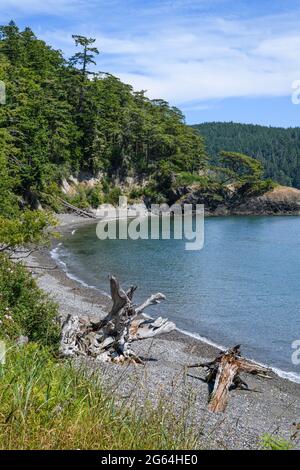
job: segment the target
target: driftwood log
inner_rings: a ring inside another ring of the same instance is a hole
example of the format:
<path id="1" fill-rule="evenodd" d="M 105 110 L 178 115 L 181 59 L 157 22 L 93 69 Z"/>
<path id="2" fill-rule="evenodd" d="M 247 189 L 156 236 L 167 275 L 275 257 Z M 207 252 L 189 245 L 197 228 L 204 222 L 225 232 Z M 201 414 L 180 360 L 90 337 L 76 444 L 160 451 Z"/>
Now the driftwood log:
<path id="1" fill-rule="evenodd" d="M 140 363 L 144 362 L 132 351 L 131 343 L 136 340 L 140 340 L 156 336 L 160 334 L 169 332 L 175 329 L 175 324 L 167 320 L 160 317 L 155 320 L 142 313 L 146 308 L 159 303 L 166 298 L 161 292 L 153 295 L 139 306 L 135 306 L 133 302 L 133 295 L 137 287 L 135 286 L 130 287 L 126 292 L 120 287 L 118 281 L 114 276 L 110 276 L 110 284 L 112 303 L 111 309 L 107 316 L 102 320 L 98 321 L 89 318 L 69 315 L 63 323 L 60 350 L 61 355 L 66 357 L 71 356 L 82 355 L 91 356 L 103 362 L 111 362 L 120 363 L 129 362 Z"/>
<path id="2" fill-rule="evenodd" d="M 72 212 L 73 212 L 82 217 L 91 218 L 96 219 L 96 217 L 92 212 L 88 210 L 84 210 L 77 207 L 69 203 L 63 199 L 57 196 L 56 198 L 69 210 Z"/>
<path id="3" fill-rule="evenodd" d="M 227 406 L 229 398 L 229 392 L 232 390 L 237 389 L 249 391 L 256 391 L 250 389 L 245 381 L 241 379 L 240 374 L 242 372 L 266 378 L 272 378 L 267 375 L 268 371 L 269 370 L 257 364 L 242 357 L 240 353 L 240 345 L 233 347 L 233 348 L 219 354 L 216 359 L 210 362 L 191 365 L 187 366 L 188 368 L 195 367 L 201 367 L 205 368 L 207 372 L 205 382 L 207 382 L 209 390 L 208 409 L 213 412 L 224 412 Z"/>

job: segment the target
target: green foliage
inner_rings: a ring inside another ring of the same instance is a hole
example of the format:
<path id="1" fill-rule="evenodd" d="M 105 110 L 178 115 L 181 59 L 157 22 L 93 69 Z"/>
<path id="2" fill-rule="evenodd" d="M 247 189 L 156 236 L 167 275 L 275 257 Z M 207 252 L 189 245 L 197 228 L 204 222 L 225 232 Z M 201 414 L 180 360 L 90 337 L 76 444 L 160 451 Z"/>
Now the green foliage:
<path id="1" fill-rule="evenodd" d="M 144 192 L 143 188 L 135 187 L 131 189 L 129 193 L 129 201 L 133 202 L 141 199 L 144 194 Z"/>
<path id="2" fill-rule="evenodd" d="M 0 252 L 10 249 L 14 249 L 19 246 L 26 246 L 34 244 L 38 244 L 47 243 L 50 236 L 49 224 L 55 225 L 55 219 L 48 212 L 24 210 L 26 211 L 19 211 L 15 217 L 11 218 L 6 218 L 0 215 Z"/>
<path id="3" fill-rule="evenodd" d="M 225 186 L 229 184 L 233 185 L 236 191 L 236 198 L 247 198 L 260 195 L 273 189 L 277 185 L 270 179 L 263 180 L 263 167 L 260 161 L 246 155 L 235 152 L 228 152 L 222 151 L 220 154 L 220 165 L 213 167 L 213 171 L 215 174 L 215 179 L 221 186 Z"/>
<path id="4" fill-rule="evenodd" d="M 104 197 L 101 184 L 89 189 L 87 189 L 87 193 L 86 195 L 88 203 L 91 207 L 96 208 L 104 202 Z"/>
<path id="5" fill-rule="evenodd" d="M 47 194 L 49 186 L 53 181 L 59 184 L 68 167 L 69 174 L 84 170 L 96 175 L 100 169 L 108 178 L 112 176 L 122 178 L 141 174 L 150 175 L 154 174 L 161 160 L 167 161 L 179 170 L 196 172 L 205 165 L 206 159 L 202 138 L 184 123 L 184 117 L 178 109 L 171 107 L 164 100 L 150 100 L 141 92 L 134 92 L 132 88 L 110 74 L 95 73 L 92 80 L 88 79 L 89 65 L 94 63 L 98 50 L 93 45 L 94 39 L 76 35 L 72 36 L 79 50 L 67 63 L 59 51 L 53 49 L 37 38 L 28 27 L 21 31 L 13 22 L 0 28 L 0 79 L 6 83 L 7 95 L 6 106 L 0 106 L 0 143 L 5 140 L 5 145 L 0 146 L 9 174 L 15 179 L 14 191 L 32 206 L 42 194 Z M 94 192 L 90 197 L 94 206 L 100 200 L 99 193 Z M 79 203 L 85 207 L 85 201 L 82 193 L 79 197 Z"/>
<path id="6" fill-rule="evenodd" d="M 300 188 L 300 128 L 278 128 L 247 124 L 213 122 L 192 126 L 204 137 L 207 150 L 214 164 L 218 161 L 218 155 L 221 150 L 232 151 L 243 153 L 255 158 L 263 164 L 264 168 L 264 178 L 271 178 L 281 184 Z"/>
<path id="7" fill-rule="evenodd" d="M 129 405 L 114 402 L 114 392 L 102 389 L 100 376 L 86 377 L 83 370 L 75 370 L 69 362 L 57 362 L 46 348 L 32 344 L 19 348 L 8 344 L 5 366 L 0 364 L 0 448 L 8 450 L 15 449 L 100 449 L 104 450 L 153 449 L 194 449 L 199 447 L 198 437 L 186 423 L 186 415 L 193 405 L 189 403 L 179 411 L 173 407 L 166 397 L 158 398 L 157 406 L 146 402 L 142 405 L 131 398 Z"/>
<path id="8" fill-rule="evenodd" d="M 0 308 L 1 336 L 5 338 L 15 338 L 20 335 L 28 336 L 29 339 L 56 348 L 58 344 L 60 334 L 58 325 L 55 320 L 58 311 L 56 305 L 38 288 L 34 279 L 20 263 L 14 263 L 10 261 L 6 255 L 0 254 Z"/>
<path id="9" fill-rule="evenodd" d="M 160 192 L 157 187 L 157 183 L 155 180 L 151 180 L 145 188 L 143 188 L 143 193 L 146 203 L 161 204 L 166 202 L 167 201 L 166 196 L 164 192 Z"/>
<path id="10" fill-rule="evenodd" d="M 11 216 L 16 212 L 17 199 L 13 192 L 14 182 L 12 178 L 9 173 L 8 166 L 8 162 L 7 157 L 5 151 L 7 148 L 6 143 L 5 134 L 0 131 L 0 214 L 7 217 Z"/>
<path id="11" fill-rule="evenodd" d="M 80 186 L 76 188 L 76 193 L 71 195 L 67 195 L 65 198 L 69 203 L 75 206 L 80 208 L 85 209 L 89 207 L 89 201 L 88 203 L 87 193 L 85 188 L 81 186 Z"/>
<path id="12" fill-rule="evenodd" d="M 122 192 L 120 188 L 119 187 L 115 187 L 111 189 L 105 199 L 105 202 L 108 203 L 113 204 L 111 205 L 118 206 L 119 204 L 119 197 L 122 196 Z"/>
<path id="13" fill-rule="evenodd" d="M 257 186 L 262 174 L 259 154 L 256 161 L 245 155 L 229 153 L 223 154 L 222 160 L 218 160 L 219 176 L 209 172 L 208 161 L 203 139 L 196 130 L 186 125 L 182 112 L 161 99 L 149 100 L 143 91 L 135 92 L 131 86 L 123 83 L 117 78 L 108 73 L 93 73 L 89 70 L 99 52 L 94 45 L 95 39 L 77 35 L 72 36 L 78 49 L 69 61 L 65 60 L 60 51 L 55 50 L 42 41 L 28 27 L 21 31 L 13 22 L 0 28 L 0 79 L 6 83 L 7 97 L 5 106 L 0 106 L 0 189 L 7 195 L 5 203 L 0 202 L 0 215 L 10 217 L 20 202 L 36 210 L 40 201 L 46 206 L 59 210 L 57 199 L 62 178 L 71 175 L 79 175 L 81 171 L 97 177 L 101 171 L 103 182 L 100 187 L 89 190 L 80 187 L 77 194 L 67 199 L 81 208 L 96 207 L 103 201 L 116 203 L 120 191 L 113 188 L 113 181 L 123 182 L 127 176 L 150 180 L 144 195 L 153 202 L 168 200 L 174 186 L 196 184 L 201 188 L 212 192 L 215 184 L 221 183 L 230 177 L 245 190 L 251 178 L 253 187 Z M 207 140 L 208 150 L 218 138 L 211 134 Z M 235 144 L 230 147 L 224 146 L 219 150 L 235 150 Z M 266 167 L 266 176 L 270 174 L 270 168 Z"/>
<path id="14" fill-rule="evenodd" d="M 270 179 L 265 179 L 267 180 L 257 180 L 250 183 L 244 185 L 240 190 L 244 192 L 247 197 L 252 197 L 261 195 L 269 191 L 271 191 L 277 186 L 279 186 L 274 181 Z"/>
<path id="15" fill-rule="evenodd" d="M 157 188 L 158 192 L 160 192 L 167 193 L 172 187 L 175 181 L 174 167 L 173 164 L 168 161 L 164 160 L 163 160 L 159 163 L 158 168 L 158 170 L 155 176 L 157 183 Z"/>
<path id="16" fill-rule="evenodd" d="M 220 151 L 220 160 L 223 168 L 228 169 L 228 176 L 232 174 L 232 181 L 237 182 L 243 183 L 252 180 L 261 180 L 263 172 L 263 167 L 261 163 L 253 158 L 243 154 L 235 152 Z"/>
<path id="17" fill-rule="evenodd" d="M 195 174 L 187 172 L 181 172 L 177 174 L 176 175 L 176 185 L 179 186 L 185 186 L 198 185 L 202 187 L 206 187 L 210 184 L 208 176 L 202 176 Z"/>
<path id="18" fill-rule="evenodd" d="M 291 450 L 293 449 L 293 445 L 291 442 L 279 437 L 275 437 L 275 436 L 268 434 L 266 434 L 262 436 L 261 441 L 261 445 L 264 450 Z"/>
<path id="19" fill-rule="evenodd" d="M 87 70 L 87 65 L 92 64 L 96 65 L 94 58 L 94 56 L 99 54 L 98 48 L 94 47 L 90 47 L 95 41 L 95 39 L 86 37 L 79 35 L 72 35 L 76 46 L 80 46 L 83 48 L 83 52 L 78 52 L 70 59 L 70 63 L 76 65 L 82 65 L 82 72 L 85 77 L 91 72 Z"/>

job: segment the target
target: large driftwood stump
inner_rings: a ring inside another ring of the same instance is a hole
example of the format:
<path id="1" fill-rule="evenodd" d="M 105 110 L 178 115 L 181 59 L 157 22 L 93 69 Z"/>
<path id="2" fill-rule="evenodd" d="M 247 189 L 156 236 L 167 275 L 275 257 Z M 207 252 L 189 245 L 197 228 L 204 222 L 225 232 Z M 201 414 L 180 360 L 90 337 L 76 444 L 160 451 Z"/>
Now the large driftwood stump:
<path id="1" fill-rule="evenodd" d="M 206 369 L 207 373 L 205 380 L 207 382 L 209 389 L 208 409 L 213 412 L 224 412 L 228 403 L 230 390 L 237 389 L 251 391 L 246 383 L 241 379 L 239 373 L 244 372 L 266 378 L 270 378 L 267 374 L 269 370 L 257 364 L 242 357 L 240 353 L 240 344 L 231 349 L 220 353 L 215 360 L 210 362 L 191 365 L 187 367 L 202 367 Z"/>
<path id="2" fill-rule="evenodd" d="M 69 315 L 62 326 L 62 332 L 60 350 L 61 356 L 69 356 L 84 355 L 94 357 L 103 362 L 110 362 L 121 363 L 128 361 L 142 364 L 142 360 L 131 350 L 131 344 L 133 341 L 153 337 L 160 334 L 169 332 L 175 329 L 175 324 L 167 320 L 160 317 L 154 320 L 142 312 L 148 307 L 159 303 L 166 298 L 161 292 L 153 295 L 138 307 L 133 304 L 133 295 L 137 287 L 132 285 L 126 293 L 120 286 L 116 278 L 111 275 L 110 280 L 111 297 L 113 304 L 111 309 L 107 316 L 101 321 L 94 321 L 88 318 Z"/>

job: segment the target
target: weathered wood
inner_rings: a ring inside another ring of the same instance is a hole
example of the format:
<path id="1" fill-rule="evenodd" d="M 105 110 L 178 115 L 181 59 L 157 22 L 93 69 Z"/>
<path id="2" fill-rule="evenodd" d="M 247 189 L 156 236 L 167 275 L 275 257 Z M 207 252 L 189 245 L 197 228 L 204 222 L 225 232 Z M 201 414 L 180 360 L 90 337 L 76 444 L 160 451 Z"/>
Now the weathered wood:
<path id="1" fill-rule="evenodd" d="M 205 381 L 208 383 L 209 389 L 208 409 L 213 412 L 224 412 L 228 403 L 230 390 L 237 389 L 251 391 L 256 391 L 250 389 L 245 381 L 240 378 L 239 374 L 243 372 L 265 378 L 272 378 L 266 374 L 269 370 L 257 364 L 242 357 L 240 353 L 240 345 L 233 347 L 233 348 L 219 354 L 216 359 L 210 362 L 188 365 L 187 368 L 196 367 L 202 367 L 206 369 L 207 373 Z"/>
<path id="2" fill-rule="evenodd" d="M 61 198 L 57 196 L 57 198 L 66 208 L 79 215 L 83 217 L 86 217 L 96 219 L 96 217 L 92 212 L 85 210 L 79 208 L 73 205 Z"/>
<path id="3" fill-rule="evenodd" d="M 213 391 L 211 395 L 208 407 L 212 412 L 224 411 L 227 405 L 228 401 L 228 394 L 230 386 L 232 385 L 236 376 L 238 372 L 238 365 L 234 359 L 231 355 L 225 353 L 219 364 Z"/>
<path id="4" fill-rule="evenodd" d="M 118 281 L 114 276 L 110 276 L 110 284 L 112 303 L 111 309 L 105 318 L 100 321 L 96 322 L 90 319 L 69 315 L 62 327 L 62 333 L 60 349 L 61 355 L 66 356 L 73 356 L 81 354 L 94 357 L 103 362 L 109 362 L 122 363 L 126 361 L 137 363 L 142 363 L 141 359 L 135 354 L 131 348 L 131 343 L 136 340 L 140 340 L 172 331 L 175 327 L 174 323 L 160 317 L 155 320 L 143 314 L 144 309 L 165 299 L 164 295 L 160 293 L 153 295 L 138 307 L 134 306 L 132 299 L 137 286 L 132 286 L 125 292 L 120 286 Z"/>

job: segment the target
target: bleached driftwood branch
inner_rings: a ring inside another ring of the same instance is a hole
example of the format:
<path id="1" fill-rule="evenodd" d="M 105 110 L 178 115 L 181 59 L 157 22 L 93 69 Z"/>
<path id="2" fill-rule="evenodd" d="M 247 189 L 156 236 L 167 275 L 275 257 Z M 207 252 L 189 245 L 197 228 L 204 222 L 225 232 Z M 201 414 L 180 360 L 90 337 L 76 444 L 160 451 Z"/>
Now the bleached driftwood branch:
<path id="1" fill-rule="evenodd" d="M 133 303 L 133 295 L 137 287 L 132 285 L 126 292 L 121 288 L 117 279 L 111 275 L 110 280 L 111 297 L 113 303 L 109 313 L 103 320 L 95 322 L 87 318 L 69 315 L 62 326 L 62 332 L 60 350 L 62 356 L 67 356 L 86 355 L 94 357 L 104 362 L 111 362 L 122 363 L 126 361 L 141 363 L 141 359 L 135 354 L 131 348 L 131 343 L 136 340 L 140 340 L 152 337 L 175 330 L 175 324 L 167 320 L 160 317 L 154 320 L 148 316 L 142 314 L 147 307 L 160 303 L 166 297 L 160 293 L 153 295 L 137 308 Z"/>
<path id="2" fill-rule="evenodd" d="M 205 380 L 208 384 L 210 390 L 208 408 L 214 412 L 224 412 L 227 406 L 229 398 L 229 391 L 233 389 L 238 389 L 251 391 L 246 383 L 241 379 L 239 374 L 242 372 L 265 378 L 272 378 L 267 375 L 268 369 L 261 366 L 242 357 L 240 353 L 240 345 L 238 345 L 233 348 L 219 354 L 216 359 L 210 362 L 191 365 L 187 366 L 188 368 L 195 367 L 202 367 L 206 369 L 207 373 Z"/>

